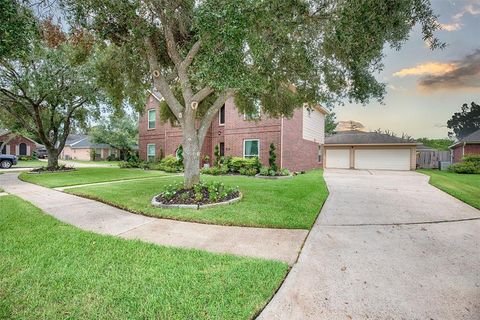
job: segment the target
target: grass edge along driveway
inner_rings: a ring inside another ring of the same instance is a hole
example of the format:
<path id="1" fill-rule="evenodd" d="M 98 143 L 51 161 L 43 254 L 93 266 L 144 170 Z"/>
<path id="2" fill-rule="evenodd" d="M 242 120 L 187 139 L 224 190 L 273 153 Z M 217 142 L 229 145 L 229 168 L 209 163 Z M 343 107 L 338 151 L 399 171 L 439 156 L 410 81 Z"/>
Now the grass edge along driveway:
<path id="1" fill-rule="evenodd" d="M 430 176 L 429 183 L 439 189 L 464 202 L 480 210 L 480 174 L 460 174 L 452 172 L 429 169 L 422 169 L 417 171 Z"/>
<path id="2" fill-rule="evenodd" d="M 0 261 L 0 318 L 19 319 L 62 319 L 66 318 L 154 319 L 251 319 L 262 309 L 280 285 L 288 270 L 288 266 L 280 262 L 215 254 L 201 251 L 166 247 L 83 231 L 54 219 L 24 200 L 11 195 L 0 197 Z"/>
<path id="3" fill-rule="evenodd" d="M 313 225 L 328 194 L 322 170 L 313 170 L 304 174 L 296 176 L 292 179 L 276 180 L 239 176 L 201 176 L 205 180 L 223 181 L 226 185 L 238 186 L 243 194 L 241 201 L 231 205 L 220 206 L 198 210 L 173 208 L 169 209 L 155 208 L 151 205 L 152 197 L 164 190 L 165 186 L 178 181 L 182 181 L 183 177 L 171 177 L 164 179 L 152 179 L 137 181 L 133 180 L 107 185 L 87 186 L 65 190 L 69 193 L 103 202 L 131 212 L 161 218 L 166 218 L 185 221 L 224 225 L 295 229 L 310 229 Z"/>
<path id="4" fill-rule="evenodd" d="M 68 172 L 48 173 L 34 174 L 26 172 L 21 173 L 19 177 L 22 181 L 28 182 L 51 188 L 71 186 L 85 184 L 103 182 L 107 182 L 130 179 L 135 179 L 169 175 L 168 174 L 160 171 L 136 169 L 123 169 L 112 167 L 96 168 L 77 168 L 76 170 Z"/>

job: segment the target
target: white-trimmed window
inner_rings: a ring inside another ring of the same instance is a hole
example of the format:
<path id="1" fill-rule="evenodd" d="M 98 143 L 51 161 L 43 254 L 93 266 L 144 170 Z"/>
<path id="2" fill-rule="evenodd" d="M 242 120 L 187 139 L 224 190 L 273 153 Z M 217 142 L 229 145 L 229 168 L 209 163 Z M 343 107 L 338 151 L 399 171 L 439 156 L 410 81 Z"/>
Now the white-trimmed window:
<path id="1" fill-rule="evenodd" d="M 154 109 L 149 109 L 148 112 L 148 129 L 155 129 L 156 123 L 156 110 Z"/>
<path id="2" fill-rule="evenodd" d="M 243 157 L 246 158 L 259 157 L 260 143 L 258 139 L 248 139 L 243 141 Z"/>
<path id="3" fill-rule="evenodd" d="M 220 108 L 219 113 L 219 125 L 223 126 L 225 123 L 225 105 L 224 105 Z"/>
<path id="4" fill-rule="evenodd" d="M 151 162 L 155 161 L 156 151 L 156 149 L 155 144 L 147 144 L 147 161 Z"/>
<path id="5" fill-rule="evenodd" d="M 254 112 L 252 113 L 246 114 L 248 113 L 244 113 L 244 120 L 257 120 L 260 118 L 261 114 L 261 107 L 260 100 L 255 100 L 254 103 Z"/>

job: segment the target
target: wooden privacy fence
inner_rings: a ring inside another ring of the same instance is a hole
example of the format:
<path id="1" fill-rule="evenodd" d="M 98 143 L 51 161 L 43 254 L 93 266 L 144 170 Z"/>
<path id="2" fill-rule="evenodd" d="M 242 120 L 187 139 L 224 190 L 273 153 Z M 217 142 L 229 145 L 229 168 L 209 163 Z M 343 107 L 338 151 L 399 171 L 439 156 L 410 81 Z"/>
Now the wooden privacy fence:
<path id="1" fill-rule="evenodd" d="M 417 150 L 417 168 L 434 169 L 438 169 L 438 161 L 451 161 L 451 151 L 428 150 Z"/>

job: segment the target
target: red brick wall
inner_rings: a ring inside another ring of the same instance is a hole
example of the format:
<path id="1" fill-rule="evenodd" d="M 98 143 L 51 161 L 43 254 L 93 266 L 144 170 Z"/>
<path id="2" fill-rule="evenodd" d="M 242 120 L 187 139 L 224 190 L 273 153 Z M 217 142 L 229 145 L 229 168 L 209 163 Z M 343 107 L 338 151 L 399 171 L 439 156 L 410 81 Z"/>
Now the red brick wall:
<path id="1" fill-rule="evenodd" d="M 464 155 L 465 156 L 471 154 L 480 154 L 480 144 L 466 144 L 465 146 L 461 145 L 460 145 L 452 150 L 453 154 L 453 163 L 461 162 Z"/>
<path id="2" fill-rule="evenodd" d="M 214 118 L 211 127 L 207 133 L 202 150 L 202 162 L 206 154 L 210 157 L 210 164 L 214 161 L 214 146 L 223 141 L 225 145 L 225 156 L 243 157 L 243 143 L 245 139 L 258 139 L 260 143 L 260 160 L 263 165 L 268 166 L 269 150 L 270 142 L 275 144 L 277 155 L 277 165 L 280 166 L 281 151 L 281 119 L 267 118 L 263 113 L 260 121 L 251 121 L 245 120 L 235 107 L 233 99 L 229 99 L 225 105 L 225 124 L 220 126 L 218 113 Z M 180 128 L 172 128 L 169 123 L 160 123 L 158 101 L 150 95 L 144 113 L 139 120 L 139 153 L 141 159 L 146 160 L 147 144 L 155 143 L 158 158 L 161 147 L 164 151 L 164 155 L 173 154 L 182 141 L 182 133 Z M 318 161 L 318 144 L 302 139 L 302 127 L 303 117 L 302 108 L 295 112 L 293 119 L 284 119 L 284 140 L 283 167 L 293 171 L 307 170 L 322 166 Z M 151 130 L 147 130 L 148 120 L 147 110 L 155 107 L 157 111 L 156 128 Z"/>
<path id="3" fill-rule="evenodd" d="M 474 154 L 480 154 L 480 144 L 467 144 L 465 147 L 465 155 Z"/>
<path id="4" fill-rule="evenodd" d="M 303 137 L 303 109 L 297 109 L 291 119 L 284 119 L 283 124 L 283 161 L 282 166 L 292 171 L 300 171 L 309 170 L 315 168 L 322 167 L 322 163 L 318 161 L 319 144 L 312 141 L 304 140 Z"/>
<path id="5" fill-rule="evenodd" d="M 36 146 L 34 142 L 21 136 L 18 136 L 14 138 L 7 144 L 10 146 L 10 152 L 9 154 L 14 155 L 18 155 L 20 154 L 16 151 L 18 145 L 19 147 L 21 143 L 25 143 L 29 148 L 27 148 L 27 156 L 31 156 L 34 150 L 35 151 L 36 150 Z M 0 141 L 3 142 L 7 141 L 9 137 L 8 138 L 8 134 L 7 134 L 0 136 Z M 8 151 L 6 145 L 4 150 Z"/>

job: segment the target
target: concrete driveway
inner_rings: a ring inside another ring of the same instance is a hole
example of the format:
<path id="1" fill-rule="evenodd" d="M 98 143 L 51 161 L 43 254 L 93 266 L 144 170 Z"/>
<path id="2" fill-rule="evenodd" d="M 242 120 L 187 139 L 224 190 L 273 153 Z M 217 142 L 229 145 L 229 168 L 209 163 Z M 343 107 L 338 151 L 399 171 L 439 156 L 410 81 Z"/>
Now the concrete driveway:
<path id="1" fill-rule="evenodd" d="M 308 237 L 298 261 L 276 295 L 258 318 L 263 319 L 436 319 L 480 319 L 480 219 L 480 211 L 475 209 L 429 185 L 427 176 L 413 172 L 329 170 L 324 173 L 330 193 L 320 216 Z"/>

